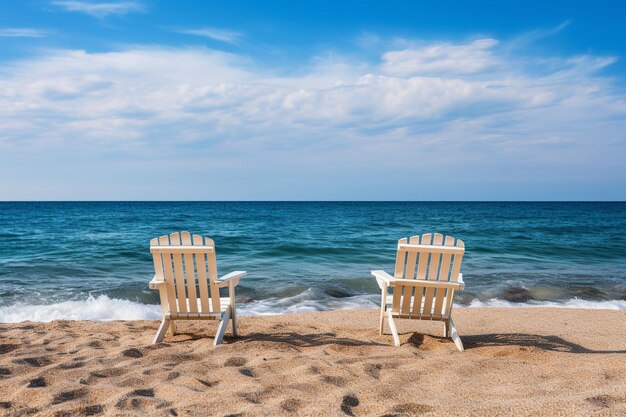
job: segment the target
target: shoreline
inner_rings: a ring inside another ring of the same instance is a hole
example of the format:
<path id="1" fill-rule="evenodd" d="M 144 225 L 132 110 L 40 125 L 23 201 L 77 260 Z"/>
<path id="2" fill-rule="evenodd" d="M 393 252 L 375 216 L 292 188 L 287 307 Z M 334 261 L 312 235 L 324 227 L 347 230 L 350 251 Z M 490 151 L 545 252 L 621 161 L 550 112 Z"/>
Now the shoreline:
<path id="1" fill-rule="evenodd" d="M 95 297 L 91 295 L 84 300 L 70 300 L 47 304 L 14 304 L 0 307 L 0 323 L 17 323 L 25 321 L 42 322 L 49 322 L 53 320 L 81 320 L 102 321 L 125 320 L 155 320 L 161 318 L 161 304 L 145 304 L 137 301 L 115 298 L 102 294 Z M 289 304 L 290 298 L 278 299 L 271 298 L 246 302 L 238 301 L 238 313 L 243 316 L 259 316 L 369 309 L 376 308 L 379 301 L 380 294 L 367 294 L 333 299 L 331 305 L 315 305 L 316 300 L 308 300 L 298 303 Z M 626 300 L 595 300 L 573 299 L 557 301 L 538 301 L 516 302 L 494 298 L 484 301 L 475 300 L 468 304 L 455 304 L 455 309 L 496 308 L 518 309 L 533 308 L 581 309 L 626 311 Z"/>
<path id="2" fill-rule="evenodd" d="M 0 323 L 0 414 L 75 415 L 229 415 L 403 415 L 516 414 L 618 415 L 626 412 L 626 340 L 626 311 L 553 308 L 489 308 L 453 309 L 455 321 L 466 350 L 458 353 L 451 340 L 441 338 L 441 323 L 412 320 L 397 320 L 402 346 L 393 348 L 388 329 L 383 337 L 377 334 L 377 310 L 351 310 L 239 317 L 240 338 L 232 339 L 229 328 L 223 345 L 211 347 L 217 322 L 180 322 L 177 336 L 166 335 L 164 343 L 152 345 L 151 340 L 158 325 L 158 321 L 69 321 Z"/>

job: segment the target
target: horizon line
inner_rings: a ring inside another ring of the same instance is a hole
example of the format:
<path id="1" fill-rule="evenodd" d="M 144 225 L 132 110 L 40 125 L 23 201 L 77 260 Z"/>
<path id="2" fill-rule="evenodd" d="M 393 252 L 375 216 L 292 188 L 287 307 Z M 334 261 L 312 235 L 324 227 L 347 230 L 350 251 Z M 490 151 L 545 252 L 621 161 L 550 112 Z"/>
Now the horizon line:
<path id="1" fill-rule="evenodd" d="M 626 203 L 626 200 L 0 200 L 0 203 Z"/>

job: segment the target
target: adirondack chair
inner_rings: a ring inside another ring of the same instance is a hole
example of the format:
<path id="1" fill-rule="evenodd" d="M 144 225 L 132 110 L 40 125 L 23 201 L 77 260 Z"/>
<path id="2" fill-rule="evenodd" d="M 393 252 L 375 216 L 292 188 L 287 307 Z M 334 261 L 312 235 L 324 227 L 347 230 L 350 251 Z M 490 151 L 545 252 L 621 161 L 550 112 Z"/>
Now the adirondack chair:
<path id="1" fill-rule="evenodd" d="M 163 317 L 161 324 L 153 340 L 155 344 L 162 340 L 169 326 L 173 336 L 175 332 L 175 321 L 180 320 L 220 320 L 213 346 L 221 343 L 229 320 L 232 320 L 232 328 L 233 336 L 237 336 L 235 295 L 235 289 L 241 277 L 246 276 L 246 271 L 234 271 L 218 279 L 214 240 L 197 235 L 192 235 L 188 232 L 179 232 L 152 239 L 150 243 L 150 250 L 153 256 L 155 275 L 149 284 L 149 288 L 159 291 Z M 221 288 L 228 288 L 228 297 L 220 297 Z"/>
<path id="2" fill-rule="evenodd" d="M 437 233 L 433 235 L 429 233 L 421 236 L 413 236 L 408 240 L 404 238 L 399 240 L 394 276 L 393 277 L 384 271 L 376 270 L 371 272 L 382 291 L 380 318 L 380 334 L 383 335 L 384 319 L 388 319 L 395 346 L 401 345 L 393 318 L 408 319 L 433 320 L 442 321 L 444 325 L 444 337 L 451 337 L 458 349 L 463 352 L 463 346 L 451 316 L 452 305 L 455 291 L 464 289 L 465 285 L 460 271 L 464 248 L 463 241 Z M 390 288 L 392 295 L 387 294 Z"/>

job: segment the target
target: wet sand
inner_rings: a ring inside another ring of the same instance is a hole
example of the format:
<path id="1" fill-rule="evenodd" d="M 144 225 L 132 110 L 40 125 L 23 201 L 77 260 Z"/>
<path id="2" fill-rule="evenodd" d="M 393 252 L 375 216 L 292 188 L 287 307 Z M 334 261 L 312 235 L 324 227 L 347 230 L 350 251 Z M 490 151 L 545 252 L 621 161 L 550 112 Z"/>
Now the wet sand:
<path id="1" fill-rule="evenodd" d="M 232 339 L 229 330 L 223 344 L 214 349 L 211 345 L 217 322 L 181 322 L 174 337 L 168 333 L 163 344 L 150 344 L 159 322 L 153 321 L 104 322 L 70 321 L 35 323 L 0 324 L 0 415 L 14 416 L 29 415 L 152 415 L 175 416 L 200 415 L 328 415 L 347 416 L 478 415 L 626 415 L 626 312 L 621 310 L 519 309 L 456 309 L 455 320 L 466 350 L 459 353 L 451 340 L 442 338 L 442 323 L 436 322 L 397 320 L 402 346 L 394 348 L 389 334 L 378 336 L 376 310 L 357 310 L 260 317 L 241 317 L 239 321 L 240 338 Z"/>

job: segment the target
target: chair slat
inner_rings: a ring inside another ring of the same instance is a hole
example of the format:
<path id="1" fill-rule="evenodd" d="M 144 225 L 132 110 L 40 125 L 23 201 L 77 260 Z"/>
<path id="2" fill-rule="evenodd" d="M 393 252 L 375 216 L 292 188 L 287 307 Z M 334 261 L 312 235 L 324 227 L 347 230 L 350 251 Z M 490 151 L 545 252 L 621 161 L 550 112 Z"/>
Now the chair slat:
<path id="1" fill-rule="evenodd" d="M 207 264 L 204 253 L 200 253 L 195 255 L 196 266 L 198 277 L 198 284 L 200 299 L 200 305 L 202 313 L 210 313 L 209 298 L 209 284 L 207 280 Z M 193 235 L 193 245 L 202 245 L 203 241 L 202 237 L 198 235 Z"/>
<path id="2" fill-rule="evenodd" d="M 211 299 L 213 311 L 220 311 L 221 306 L 220 303 L 220 296 L 219 289 L 217 285 L 218 276 L 216 259 L 215 252 L 207 254 L 208 273 L 209 277 L 210 287 L 209 285 Z M 209 246 L 214 246 L 213 240 L 205 237 L 205 245 Z"/>
<path id="3" fill-rule="evenodd" d="M 187 253 L 195 253 L 200 252 L 209 253 L 214 251 L 214 246 L 198 246 L 190 245 L 192 246 L 174 245 L 170 245 L 164 246 L 151 247 L 151 253 L 178 253 L 182 254 Z"/>
<path id="4" fill-rule="evenodd" d="M 434 253 L 441 253 L 439 254 L 448 253 L 459 253 L 463 251 L 462 249 L 455 247 L 449 247 L 438 245 L 425 245 L 407 244 L 399 245 L 399 249 L 401 249 L 407 252 L 415 252 L 419 253 L 423 252 Z"/>
<path id="5" fill-rule="evenodd" d="M 423 252 L 419 254 L 417 272 L 416 278 L 419 280 L 426 280 L 426 275 L 429 257 L 429 253 Z M 414 294 L 414 298 L 412 312 L 413 315 L 421 315 L 423 299 L 424 288 L 415 288 Z M 432 240 L 432 234 L 428 233 L 421 236 L 421 245 L 430 245 Z"/>
<path id="6" fill-rule="evenodd" d="M 171 255 L 167 254 L 163 254 L 162 257 L 164 273 L 164 278 L 166 282 L 165 286 L 167 294 L 169 308 L 170 314 L 178 313 L 176 302 L 176 295 L 174 285 L 175 285 L 173 275 Z M 169 245 L 169 236 L 163 236 L 159 238 L 159 245 Z"/>
<path id="7" fill-rule="evenodd" d="M 404 286 L 401 312 L 405 314 L 411 314 L 411 303 L 413 299 L 413 295 L 415 288 L 408 286 Z M 409 252 L 407 256 L 405 279 L 413 279 L 415 274 L 416 261 L 417 257 L 417 252 Z M 419 236 L 411 236 L 409 242 L 409 243 L 414 244 L 419 244 Z"/>
<path id="8" fill-rule="evenodd" d="M 438 272 L 437 280 L 447 282 L 449 277 L 450 265 L 451 265 L 452 253 L 446 253 L 444 252 L 441 259 L 441 264 L 440 268 Z M 445 296 L 447 290 L 443 288 L 437 288 L 435 294 L 435 303 L 433 315 L 434 318 L 439 318 L 443 315 L 442 309 L 443 303 Z M 446 246 L 454 246 L 454 238 L 450 236 L 446 236 L 444 244 Z"/>
<path id="9" fill-rule="evenodd" d="M 194 261 L 194 253 L 184 253 L 183 256 L 184 271 L 186 288 L 189 300 L 197 300 Z M 190 233 L 185 231 L 186 232 L 181 232 L 181 246 L 192 246 L 192 241 Z M 188 303 L 190 313 L 197 313 L 197 302 Z"/>
<path id="10" fill-rule="evenodd" d="M 436 280 L 438 275 L 439 263 L 441 255 L 440 253 L 432 253 L 430 259 L 428 271 L 426 279 L 429 280 Z M 434 288 L 426 288 L 424 298 L 423 315 L 428 316 L 432 316 L 432 307 L 434 292 Z M 441 245 L 443 242 L 443 237 L 440 233 L 435 233 L 433 240 L 433 245 Z"/>
<path id="11" fill-rule="evenodd" d="M 398 250 L 396 258 L 396 263 L 394 275 L 395 278 L 401 278 L 404 276 L 406 257 L 406 251 Z M 399 311 L 402 297 L 403 287 L 398 287 L 393 289 L 392 311 L 395 312 Z M 403 238 L 399 240 L 398 245 L 404 244 L 408 243 L 406 238 Z"/>
<path id="12" fill-rule="evenodd" d="M 185 279 L 188 297 L 189 299 L 193 300 L 197 300 L 196 281 L 196 274 L 195 270 L 194 261 L 195 256 L 192 254 L 184 254 L 183 256 L 185 275 Z M 191 303 L 190 306 L 190 312 L 197 313 L 197 303 Z"/>
<path id="13" fill-rule="evenodd" d="M 187 297 L 185 285 L 185 281 L 183 271 L 182 254 L 178 253 L 172 253 L 173 260 L 174 274 L 176 285 L 176 291 L 177 295 L 179 312 L 185 314 L 187 313 L 187 308 L 186 301 Z M 181 246 L 181 236 L 178 232 L 170 235 L 170 242 L 172 246 Z"/>
<path id="14" fill-rule="evenodd" d="M 396 261 L 394 276 L 396 278 L 403 278 L 404 276 L 405 265 L 406 255 L 406 251 L 402 250 L 398 250 L 397 254 Z M 403 238 L 399 240 L 398 245 L 407 244 L 407 238 Z"/>
<path id="15" fill-rule="evenodd" d="M 162 256 L 161 254 L 152 254 L 155 273 L 157 280 L 164 280 L 164 274 Z M 167 314 L 169 306 L 168 305 L 165 293 L 163 291 L 159 291 L 160 301 L 163 314 Z M 154 246 L 158 245 L 158 240 L 159 239 L 155 238 L 150 241 L 150 245 Z"/>
<path id="16" fill-rule="evenodd" d="M 459 275 L 462 261 L 463 257 L 463 253 L 459 253 L 461 254 L 454 255 L 453 260 L 452 270 L 451 272 L 450 281 L 457 282 Z M 452 307 L 452 302 L 454 291 L 450 290 L 447 297 L 446 302 L 445 314 L 449 315 Z M 456 247 L 465 248 L 463 240 L 457 240 Z"/>

